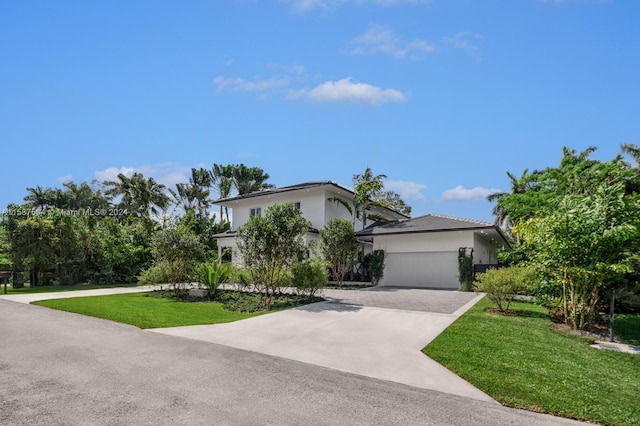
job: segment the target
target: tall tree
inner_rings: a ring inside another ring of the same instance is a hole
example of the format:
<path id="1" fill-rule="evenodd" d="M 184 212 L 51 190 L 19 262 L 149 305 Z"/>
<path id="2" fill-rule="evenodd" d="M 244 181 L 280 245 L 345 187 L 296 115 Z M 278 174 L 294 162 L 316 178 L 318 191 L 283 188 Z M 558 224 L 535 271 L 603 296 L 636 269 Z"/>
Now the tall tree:
<path id="1" fill-rule="evenodd" d="M 383 181 L 387 176 L 383 174 L 373 175 L 371 168 L 367 167 L 362 174 L 354 174 L 353 178 L 354 190 L 353 200 L 349 201 L 339 197 L 335 197 L 329 198 L 329 201 L 335 202 L 345 207 L 351 213 L 353 229 L 355 230 L 357 220 L 361 220 L 363 230 L 366 227 L 367 219 L 380 220 L 384 219 L 368 212 L 374 207 L 387 207 L 386 203 L 379 200 L 383 197 L 384 185 Z"/>
<path id="2" fill-rule="evenodd" d="M 117 174 L 118 181 L 105 181 L 104 183 L 107 188 L 106 194 L 112 197 L 123 196 L 119 204 L 133 213 L 149 218 L 153 215 L 158 215 L 160 211 L 165 209 L 169 203 L 169 198 L 165 192 L 166 188 L 164 185 L 158 183 L 151 177 L 147 179 L 140 172 L 134 172 L 132 176 L 128 178 L 124 173 Z"/>
<path id="3" fill-rule="evenodd" d="M 275 186 L 266 182 L 269 178 L 269 174 L 265 173 L 264 170 L 258 167 L 248 167 L 243 164 L 233 165 L 232 179 L 233 185 L 237 191 L 238 195 L 242 195 L 260 191 L 274 187 Z"/>
<path id="4" fill-rule="evenodd" d="M 224 166 L 219 164 L 214 164 L 211 171 L 213 186 L 218 190 L 219 198 L 220 199 L 228 198 L 231 194 L 233 186 L 233 165 L 228 165 Z M 223 207 L 220 205 L 220 217 L 221 221 L 225 217 L 227 222 L 229 221 L 228 207 L 224 207 L 225 216 L 223 214 Z"/>
<path id="5" fill-rule="evenodd" d="M 378 197 L 375 201 L 379 202 L 382 205 L 407 216 L 411 216 L 412 207 L 404 202 L 399 193 L 389 190 L 384 190 Z"/>
<path id="6" fill-rule="evenodd" d="M 236 240 L 237 245 L 242 255 L 243 261 L 249 272 L 252 283 L 260 293 L 262 305 L 269 307 L 273 297 L 279 286 L 283 284 L 287 277 L 287 272 L 295 262 L 301 260 L 306 250 L 303 237 L 310 227 L 310 222 L 303 217 L 301 211 L 290 204 L 276 204 L 266 209 L 264 217 L 254 216 L 245 224 L 238 228 Z"/>
<path id="7" fill-rule="evenodd" d="M 28 195 L 24 197 L 24 201 L 28 203 L 33 208 L 45 210 L 51 206 L 51 195 L 52 191 L 51 188 L 43 188 L 39 185 L 34 188 L 30 187 L 27 188 Z"/>

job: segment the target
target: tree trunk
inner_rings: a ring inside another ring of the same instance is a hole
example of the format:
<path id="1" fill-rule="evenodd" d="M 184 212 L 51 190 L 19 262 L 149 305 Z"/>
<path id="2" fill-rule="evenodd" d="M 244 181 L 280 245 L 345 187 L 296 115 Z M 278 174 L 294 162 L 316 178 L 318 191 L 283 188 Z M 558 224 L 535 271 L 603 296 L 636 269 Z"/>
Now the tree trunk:
<path id="1" fill-rule="evenodd" d="M 610 305 L 609 320 L 610 342 L 614 342 L 614 332 L 615 310 L 615 289 L 611 287 L 610 292 Z"/>

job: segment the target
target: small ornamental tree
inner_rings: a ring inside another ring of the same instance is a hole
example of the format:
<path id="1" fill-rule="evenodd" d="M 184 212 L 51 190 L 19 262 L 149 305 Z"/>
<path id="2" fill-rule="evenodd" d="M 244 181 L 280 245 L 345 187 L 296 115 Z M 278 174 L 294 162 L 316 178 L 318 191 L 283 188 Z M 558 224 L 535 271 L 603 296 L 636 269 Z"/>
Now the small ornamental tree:
<path id="1" fill-rule="evenodd" d="M 175 228 L 163 230 L 157 233 L 153 240 L 154 267 L 160 267 L 166 275 L 168 281 L 173 287 L 174 291 L 178 291 L 183 287 L 182 285 L 192 279 L 197 265 L 204 258 L 204 247 L 197 235 L 190 231 L 179 227 Z"/>
<path id="2" fill-rule="evenodd" d="M 523 266 L 513 266 L 509 267 L 496 269 L 490 269 L 483 273 L 477 275 L 476 281 L 474 285 L 475 290 L 479 292 L 485 292 L 488 298 L 494 302 L 500 312 L 507 312 L 513 296 L 520 293 L 530 286 L 532 281 L 536 278 L 536 272 L 534 268 Z"/>
<path id="3" fill-rule="evenodd" d="M 330 220 L 324 229 L 320 230 L 320 237 L 321 241 L 320 248 L 322 254 L 330 266 L 332 274 L 338 285 L 342 285 L 344 280 L 344 276 L 355 263 L 358 255 L 358 245 L 352 224 L 349 220 L 335 218 Z"/>
<path id="4" fill-rule="evenodd" d="M 273 297 L 279 286 L 285 284 L 289 268 L 304 257 L 306 250 L 303 238 L 311 223 L 303 217 L 301 211 L 290 204 L 282 204 L 269 207 L 266 211 L 264 217 L 254 216 L 244 225 L 238 228 L 236 242 L 243 259 L 244 265 L 247 269 L 251 282 L 260 294 L 261 304 L 266 307 L 270 306 Z"/>

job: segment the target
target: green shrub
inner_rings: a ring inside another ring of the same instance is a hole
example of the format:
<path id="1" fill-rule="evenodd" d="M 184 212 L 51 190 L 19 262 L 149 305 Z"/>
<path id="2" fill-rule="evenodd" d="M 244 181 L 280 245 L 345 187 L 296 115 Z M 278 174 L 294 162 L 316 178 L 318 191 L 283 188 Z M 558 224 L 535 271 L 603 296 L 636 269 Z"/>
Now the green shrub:
<path id="1" fill-rule="evenodd" d="M 528 288 L 537 275 L 534 269 L 530 267 L 515 266 L 496 269 L 490 269 L 483 273 L 477 275 L 474 285 L 475 291 L 486 293 L 490 300 L 496 303 L 498 310 L 502 312 L 507 311 L 512 297 L 517 294 Z"/>
<path id="2" fill-rule="evenodd" d="M 165 284 L 170 282 L 169 274 L 167 269 L 167 265 L 162 262 L 152 266 L 147 269 L 142 271 L 138 277 L 138 283 L 146 285 Z"/>
<path id="3" fill-rule="evenodd" d="M 367 265 L 367 272 L 371 278 L 371 282 L 374 286 L 378 284 L 384 273 L 385 263 L 385 254 L 386 254 L 384 250 L 375 250 L 365 256 L 365 262 Z"/>
<path id="4" fill-rule="evenodd" d="M 220 284 L 227 282 L 232 273 L 232 266 L 218 261 L 216 262 L 201 264 L 198 270 L 198 282 L 205 285 L 209 288 L 210 295 L 213 296 L 216 292 Z"/>
<path id="5" fill-rule="evenodd" d="M 320 290 L 326 286 L 328 279 L 327 267 L 325 263 L 319 260 L 314 259 L 299 263 L 293 266 L 290 271 L 290 282 L 291 286 L 295 287 L 298 295 L 311 296 L 315 296 Z"/>

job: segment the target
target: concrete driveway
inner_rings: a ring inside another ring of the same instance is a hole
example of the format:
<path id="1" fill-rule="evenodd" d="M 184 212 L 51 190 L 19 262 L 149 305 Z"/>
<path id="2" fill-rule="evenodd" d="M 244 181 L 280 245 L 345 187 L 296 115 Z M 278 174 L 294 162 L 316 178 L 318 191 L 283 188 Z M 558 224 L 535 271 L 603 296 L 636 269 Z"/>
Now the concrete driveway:
<path id="1" fill-rule="evenodd" d="M 148 331 L 209 342 L 299 361 L 342 371 L 485 401 L 494 402 L 489 396 L 421 353 L 421 349 L 432 340 L 482 297 L 472 293 L 417 289 L 381 288 L 361 290 L 324 290 L 327 301 L 232 323 L 156 329 Z"/>

